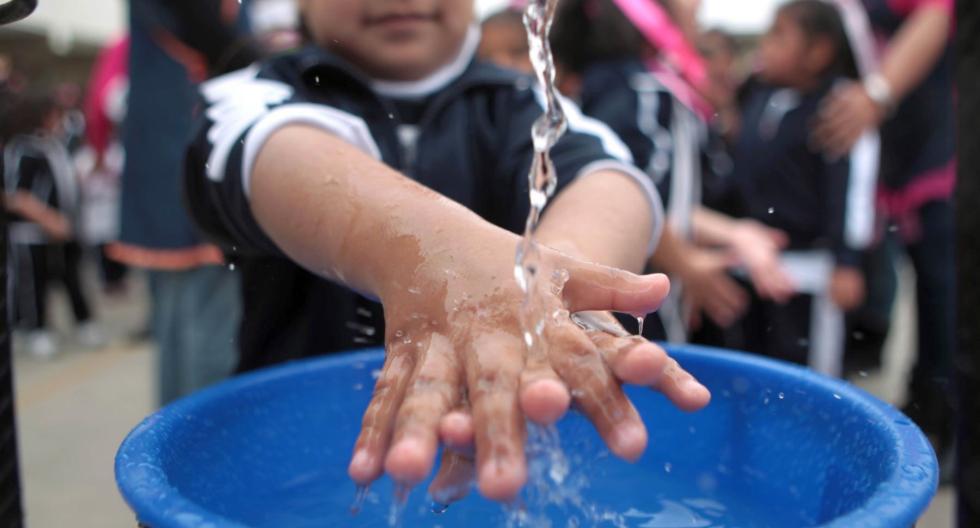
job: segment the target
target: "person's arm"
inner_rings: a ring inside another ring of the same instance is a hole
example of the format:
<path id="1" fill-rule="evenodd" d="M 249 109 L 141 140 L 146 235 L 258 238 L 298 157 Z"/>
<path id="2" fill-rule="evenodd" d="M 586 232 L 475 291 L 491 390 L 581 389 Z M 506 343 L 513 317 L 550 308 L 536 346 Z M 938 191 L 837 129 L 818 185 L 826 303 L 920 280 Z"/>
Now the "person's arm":
<path id="1" fill-rule="evenodd" d="M 785 233 L 750 219 L 736 219 L 704 207 L 697 207 L 694 212 L 692 221 L 694 237 L 697 244 L 725 248 L 733 255 L 738 263 L 744 266 L 759 296 L 781 302 L 788 300 L 795 292 L 795 287 L 782 268 L 779 259 L 780 250 L 788 243 Z"/>
<path id="2" fill-rule="evenodd" d="M 879 79 L 884 82 L 893 106 L 897 104 L 927 76 L 941 56 L 948 43 L 952 25 L 952 2 L 948 0 L 922 0 L 891 40 L 880 66 Z M 830 154 L 836 157 L 842 157 L 854 146 L 863 132 L 879 125 L 887 116 L 890 109 L 881 106 L 871 97 L 864 84 L 852 83 L 836 91 L 824 102 L 817 125 L 814 130 L 814 138 Z"/>
<path id="3" fill-rule="evenodd" d="M 385 306 L 388 348 L 386 362 L 364 420 L 350 468 L 353 479 L 366 485 L 386 470 L 401 482 L 422 481 L 433 465 L 440 419 L 459 404 L 466 386 L 473 416 L 479 487 L 490 498 L 505 499 L 517 492 L 526 477 L 523 454 L 523 411 L 531 417 L 559 415 L 567 401 L 552 398 L 556 392 L 531 390 L 547 371 L 551 380 L 587 394 L 577 400 L 616 454 L 636 458 L 645 446 L 645 431 L 612 375 L 596 377 L 595 372 L 622 372 L 627 365 L 625 380 L 653 385 L 659 381 L 668 361 L 659 349 L 611 339 L 601 350 L 576 325 L 546 316 L 544 335 L 553 350 L 538 369 L 524 367 L 524 347 L 518 319 L 523 297 L 511 275 L 518 236 L 488 224 L 467 209 L 401 175 L 331 134 L 304 125 L 288 125 L 271 134 L 257 155 L 247 191 L 256 222 L 283 252 L 307 269 L 379 298 Z M 542 278 L 550 270 L 565 269 L 571 278 L 559 295 L 542 284 L 549 310 L 608 310 L 642 312 L 654 310 L 666 293 L 666 279 L 657 276 L 641 277 L 577 260 L 544 248 Z M 705 404 L 703 390 L 676 383 L 660 386 L 669 396 L 689 408 Z M 546 223 L 563 215 L 550 213 Z M 609 399 L 608 390 L 621 396 Z M 518 397 L 523 385 L 526 396 Z"/>
<path id="4" fill-rule="evenodd" d="M 66 216 L 54 208 L 42 202 L 28 192 L 20 190 L 4 195 L 4 203 L 8 211 L 19 215 L 27 220 L 38 224 L 47 236 L 53 240 L 58 241 L 68 240 L 71 236 L 71 226 Z"/>
<path id="5" fill-rule="evenodd" d="M 864 299 L 865 289 L 861 262 L 862 252 L 871 241 L 873 228 L 873 217 L 870 216 L 874 206 L 874 185 L 877 168 L 877 149 L 875 144 L 863 139 L 849 156 L 827 163 L 820 180 L 824 187 L 826 217 L 823 222 L 826 237 L 831 243 L 835 261 L 835 268 L 829 288 L 830 297 L 838 307 L 844 310 L 856 309 Z"/>

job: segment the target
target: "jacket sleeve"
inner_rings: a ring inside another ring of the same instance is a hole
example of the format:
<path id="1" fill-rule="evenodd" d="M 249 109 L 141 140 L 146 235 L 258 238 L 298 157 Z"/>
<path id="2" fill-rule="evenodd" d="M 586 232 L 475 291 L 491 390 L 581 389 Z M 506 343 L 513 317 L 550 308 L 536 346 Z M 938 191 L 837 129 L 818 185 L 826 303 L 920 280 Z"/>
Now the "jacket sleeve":
<path id="1" fill-rule="evenodd" d="M 825 224 L 827 228 L 826 236 L 832 242 L 837 266 L 860 266 L 862 252 L 867 248 L 872 239 L 875 219 L 874 196 L 878 167 L 878 138 L 876 133 L 868 133 L 861 137 L 849 156 L 833 161 L 826 162 L 823 180 L 825 185 L 827 218 Z"/>
<path id="2" fill-rule="evenodd" d="M 376 158 L 380 158 L 378 148 L 364 121 L 356 116 L 323 104 L 312 104 L 299 98 L 289 84 L 262 74 L 256 65 L 209 81 L 202 85 L 203 111 L 197 119 L 196 130 L 186 156 L 184 178 L 186 199 L 192 216 L 203 231 L 231 254 L 280 254 L 279 250 L 259 226 L 250 209 L 251 172 L 261 147 L 275 131 L 289 124 L 301 124 L 321 129 L 345 140 Z"/>
<path id="3" fill-rule="evenodd" d="M 561 99 L 568 123 L 566 132 L 552 150 L 551 155 L 558 180 L 556 194 L 577 178 L 590 173 L 607 170 L 620 172 L 630 177 L 636 184 L 637 191 L 642 193 L 651 206 L 654 237 L 650 241 L 650 251 L 655 247 L 663 224 L 663 208 L 660 196 L 648 177 L 633 164 L 633 158 L 628 148 L 610 128 L 598 120 L 584 115 L 577 105 L 565 98 Z M 515 102 L 509 110 L 510 118 L 504 132 L 501 170 L 511 185 L 516 194 L 511 212 L 512 222 L 522 223 L 529 209 L 528 194 L 528 173 L 534 151 L 530 132 L 533 122 L 542 114 L 544 107 L 544 97 L 542 92 L 535 88 L 529 88 L 516 95 Z"/>

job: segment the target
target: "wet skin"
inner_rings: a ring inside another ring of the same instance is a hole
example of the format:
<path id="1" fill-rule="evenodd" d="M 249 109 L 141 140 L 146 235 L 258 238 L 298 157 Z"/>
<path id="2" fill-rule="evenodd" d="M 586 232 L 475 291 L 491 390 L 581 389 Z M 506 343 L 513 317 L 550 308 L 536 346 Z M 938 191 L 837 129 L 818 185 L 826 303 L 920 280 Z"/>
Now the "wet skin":
<path id="1" fill-rule="evenodd" d="M 549 280 L 539 280 L 545 354 L 527 355 L 520 321 L 523 296 L 513 277 L 514 252 L 520 237 L 485 222 L 474 213 L 401 175 L 331 135 L 296 124 L 274 132 L 260 152 L 252 176 L 251 207 L 261 226 L 292 259 L 314 272 L 380 299 L 385 306 L 387 357 L 355 446 L 348 472 L 354 481 L 365 486 L 387 471 L 394 480 L 410 485 L 423 480 L 432 471 L 438 442 L 463 447 L 462 454 L 447 449 L 435 491 L 438 496 L 475 470 L 480 493 L 491 499 L 509 500 L 527 479 L 523 447 L 525 417 L 541 424 L 555 421 L 574 403 L 592 422 L 615 454 L 631 461 L 641 455 L 648 439 L 641 419 L 621 389 L 621 383 L 636 383 L 661 391 L 682 408 L 692 410 L 706 405 L 711 395 L 655 345 L 638 339 L 582 330 L 563 314 L 590 310 L 647 313 L 657 309 L 670 287 L 664 275 L 641 276 L 581 260 L 543 247 L 541 278 L 565 270 L 569 280 L 560 290 Z M 560 195 L 541 222 L 541 240 L 582 255 L 613 255 L 606 261 L 620 266 L 642 261 L 646 227 L 636 237 L 608 211 L 643 211 L 643 202 L 629 202 L 639 193 L 618 173 L 594 173 L 579 180 Z M 589 204 L 610 226 L 592 221 Z M 466 451 L 471 444 L 476 458 L 468 459 Z"/>

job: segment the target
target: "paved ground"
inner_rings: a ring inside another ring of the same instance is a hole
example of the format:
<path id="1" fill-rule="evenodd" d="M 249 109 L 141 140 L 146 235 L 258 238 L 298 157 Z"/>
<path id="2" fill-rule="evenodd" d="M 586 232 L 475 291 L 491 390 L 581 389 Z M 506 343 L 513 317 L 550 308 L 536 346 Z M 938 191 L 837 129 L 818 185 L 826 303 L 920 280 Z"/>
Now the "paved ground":
<path id="1" fill-rule="evenodd" d="M 149 345 L 132 339 L 145 322 L 145 293 L 139 283 L 127 300 L 110 302 L 100 298 L 98 304 L 112 342 L 103 350 L 82 350 L 72 343 L 65 313 L 58 311 L 56 319 L 63 330 L 64 350 L 56 359 L 41 362 L 18 349 L 15 355 L 15 370 L 21 456 L 28 527 L 124 528 L 136 526 L 134 520 L 116 491 L 113 478 L 112 461 L 115 450 L 128 431 L 153 408 L 152 351 Z M 902 381 L 909 364 L 908 344 L 915 341 L 910 333 L 911 297 L 905 293 L 897 316 L 902 323 L 893 325 L 902 330 L 889 341 L 889 352 L 882 371 L 856 380 L 860 385 L 892 402 L 900 401 Z M 952 528 L 953 492 L 943 488 L 919 524 L 919 528 Z"/>

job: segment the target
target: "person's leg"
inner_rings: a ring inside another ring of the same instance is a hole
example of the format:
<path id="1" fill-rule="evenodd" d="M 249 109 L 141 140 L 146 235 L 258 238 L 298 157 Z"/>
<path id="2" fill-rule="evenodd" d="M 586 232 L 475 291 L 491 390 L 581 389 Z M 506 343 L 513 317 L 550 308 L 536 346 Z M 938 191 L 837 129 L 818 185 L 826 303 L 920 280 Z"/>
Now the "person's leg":
<path id="1" fill-rule="evenodd" d="M 106 252 L 107 244 L 100 244 L 98 248 L 99 265 L 103 282 L 103 287 L 107 293 L 114 293 L 122 291 L 125 286 L 125 278 L 128 271 L 127 266 L 108 257 Z"/>
<path id="2" fill-rule="evenodd" d="M 180 396 L 180 350 L 182 345 L 178 337 L 179 305 L 178 300 L 180 272 L 162 271 L 153 270 L 148 272 L 148 279 L 151 302 L 151 333 L 157 349 L 157 387 L 158 403 L 163 406 Z"/>
<path id="3" fill-rule="evenodd" d="M 905 410 L 920 426 L 938 442 L 937 448 L 942 449 L 952 440 L 952 424 L 953 418 L 951 376 L 952 358 L 955 351 L 956 330 L 955 256 L 955 251 L 952 206 L 947 200 L 927 203 L 919 212 L 922 238 L 907 247 L 916 275 L 917 314 L 918 322 L 918 355 L 909 383 L 909 400 Z"/>
<path id="4" fill-rule="evenodd" d="M 91 319 L 91 312 L 90 305 L 84 294 L 80 273 L 81 258 L 82 250 L 78 243 L 70 242 L 62 245 L 61 249 L 63 260 L 61 272 L 63 282 L 69 297 L 76 324 L 85 323 Z"/>
<path id="5" fill-rule="evenodd" d="M 236 337 L 240 321 L 241 301 L 239 278 L 237 274 L 222 266 L 208 266 L 184 272 L 182 276 L 177 331 L 181 345 L 177 387 L 182 396 L 229 377 L 237 364 L 238 352 Z"/>
<path id="6" fill-rule="evenodd" d="M 22 283 L 24 287 L 29 289 L 24 299 L 27 303 L 25 314 L 25 321 L 29 330 L 45 330 L 47 326 L 47 297 L 50 271 L 48 264 L 48 245 L 29 245 L 28 249 L 30 272 L 30 278 Z"/>

